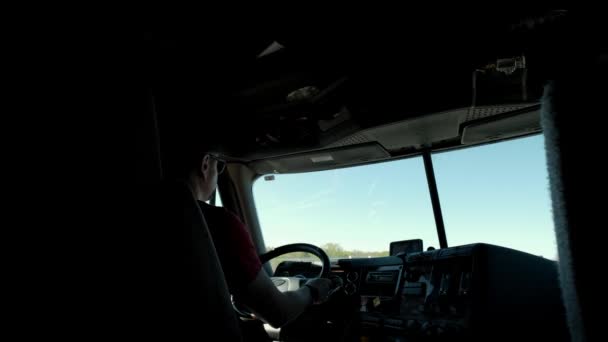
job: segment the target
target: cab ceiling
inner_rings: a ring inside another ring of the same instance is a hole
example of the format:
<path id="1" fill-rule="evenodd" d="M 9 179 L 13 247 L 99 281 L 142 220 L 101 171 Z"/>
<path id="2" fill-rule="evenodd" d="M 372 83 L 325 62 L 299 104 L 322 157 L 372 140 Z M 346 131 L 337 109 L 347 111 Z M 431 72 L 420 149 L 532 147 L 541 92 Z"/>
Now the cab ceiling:
<path id="1" fill-rule="evenodd" d="M 384 18 L 372 22 L 363 17 L 340 17 L 316 18 L 314 26 L 308 21 L 274 19 L 272 27 L 261 27 L 250 22 L 228 22 L 236 31 L 216 37 L 209 28 L 188 22 L 164 18 L 162 13 L 150 19 L 142 56 L 147 62 L 146 79 L 154 96 L 162 140 L 167 146 L 184 136 L 218 141 L 224 153 L 231 158 L 249 163 L 308 152 L 376 142 L 390 156 L 402 155 L 425 147 L 463 144 L 463 127 L 480 119 L 532 108 L 538 103 L 548 71 L 560 62 L 550 56 L 564 39 L 576 40 L 563 34 L 563 26 L 568 23 L 568 12 L 548 9 L 519 10 L 453 13 L 423 12 Z M 479 135 L 472 142 L 489 137 L 502 127 L 522 134 L 540 129 L 527 119 L 512 127 L 504 121 L 494 127 L 479 125 L 471 132 Z"/>

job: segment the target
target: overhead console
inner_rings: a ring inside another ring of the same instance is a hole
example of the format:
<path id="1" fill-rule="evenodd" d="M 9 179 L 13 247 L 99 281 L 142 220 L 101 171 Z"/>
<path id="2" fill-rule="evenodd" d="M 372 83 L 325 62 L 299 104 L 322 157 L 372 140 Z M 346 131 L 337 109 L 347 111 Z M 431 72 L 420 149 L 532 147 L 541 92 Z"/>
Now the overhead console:
<path id="1" fill-rule="evenodd" d="M 536 256 L 506 248 L 485 244 L 474 244 L 430 251 L 412 253 L 398 257 L 351 260 L 341 260 L 340 264 L 348 279 L 346 289 L 359 295 L 360 301 L 358 330 L 355 334 L 375 340 L 390 340 L 396 337 L 407 337 L 413 339 L 499 340 L 516 338 L 527 340 L 542 338 L 553 341 L 568 340 L 564 311 L 559 289 L 556 262 Z"/>

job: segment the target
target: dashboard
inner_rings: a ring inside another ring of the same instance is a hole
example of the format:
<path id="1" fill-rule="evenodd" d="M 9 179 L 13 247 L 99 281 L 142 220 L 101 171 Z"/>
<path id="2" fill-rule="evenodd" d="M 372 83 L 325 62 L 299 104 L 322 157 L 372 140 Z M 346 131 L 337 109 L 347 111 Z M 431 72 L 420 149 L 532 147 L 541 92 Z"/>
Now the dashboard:
<path id="1" fill-rule="evenodd" d="M 343 319 L 348 319 L 344 334 L 354 340 L 363 337 L 373 340 L 393 340 L 403 338 L 414 340 L 438 339 L 463 340 L 479 340 L 526 337 L 526 339 L 540 338 L 560 341 L 569 339 L 559 287 L 556 262 L 515 250 L 487 244 L 473 244 L 430 251 L 407 253 L 396 256 L 356 259 L 342 259 L 332 262 L 332 275 L 342 278 L 344 295 L 335 304 Z M 297 263 L 283 265 L 276 270 L 284 273 L 290 268 L 318 274 L 317 266 L 313 264 L 303 268 Z"/>

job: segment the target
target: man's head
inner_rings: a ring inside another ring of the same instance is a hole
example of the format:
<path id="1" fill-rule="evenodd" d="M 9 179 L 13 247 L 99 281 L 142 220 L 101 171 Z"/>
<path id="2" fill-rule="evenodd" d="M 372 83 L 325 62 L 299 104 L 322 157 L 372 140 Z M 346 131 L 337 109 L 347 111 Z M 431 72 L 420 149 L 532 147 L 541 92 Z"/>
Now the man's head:
<path id="1" fill-rule="evenodd" d="M 225 162 L 221 155 L 219 146 L 205 142 L 196 141 L 191 137 L 186 137 L 170 146 L 171 148 L 166 150 L 167 167 L 165 171 L 166 178 L 170 179 L 183 181 L 188 183 L 197 199 L 203 201 L 208 200 L 215 190 L 217 186 L 218 177 L 224 170 L 225 166 Z"/>
<path id="2" fill-rule="evenodd" d="M 189 173 L 188 181 L 197 199 L 201 201 L 207 201 L 216 189 L 218 176 L 225 170 L 225 161 L 215 153 L 203 153 L 202 157 L 196 166 Z"/>

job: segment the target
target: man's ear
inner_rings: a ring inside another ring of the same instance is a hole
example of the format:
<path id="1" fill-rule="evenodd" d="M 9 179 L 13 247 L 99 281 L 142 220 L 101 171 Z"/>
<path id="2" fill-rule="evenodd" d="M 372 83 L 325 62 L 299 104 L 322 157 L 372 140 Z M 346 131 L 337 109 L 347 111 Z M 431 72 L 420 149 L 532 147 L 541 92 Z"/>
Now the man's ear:
<path id="1" fill-rule="evenodd" d="M 209 166 L 210 158 L 208 154 L 206 154 L 203 158 L 201 164 L 200 171 L 204 178 L 205 176 L 206 178 L 210 165 Z"/>

